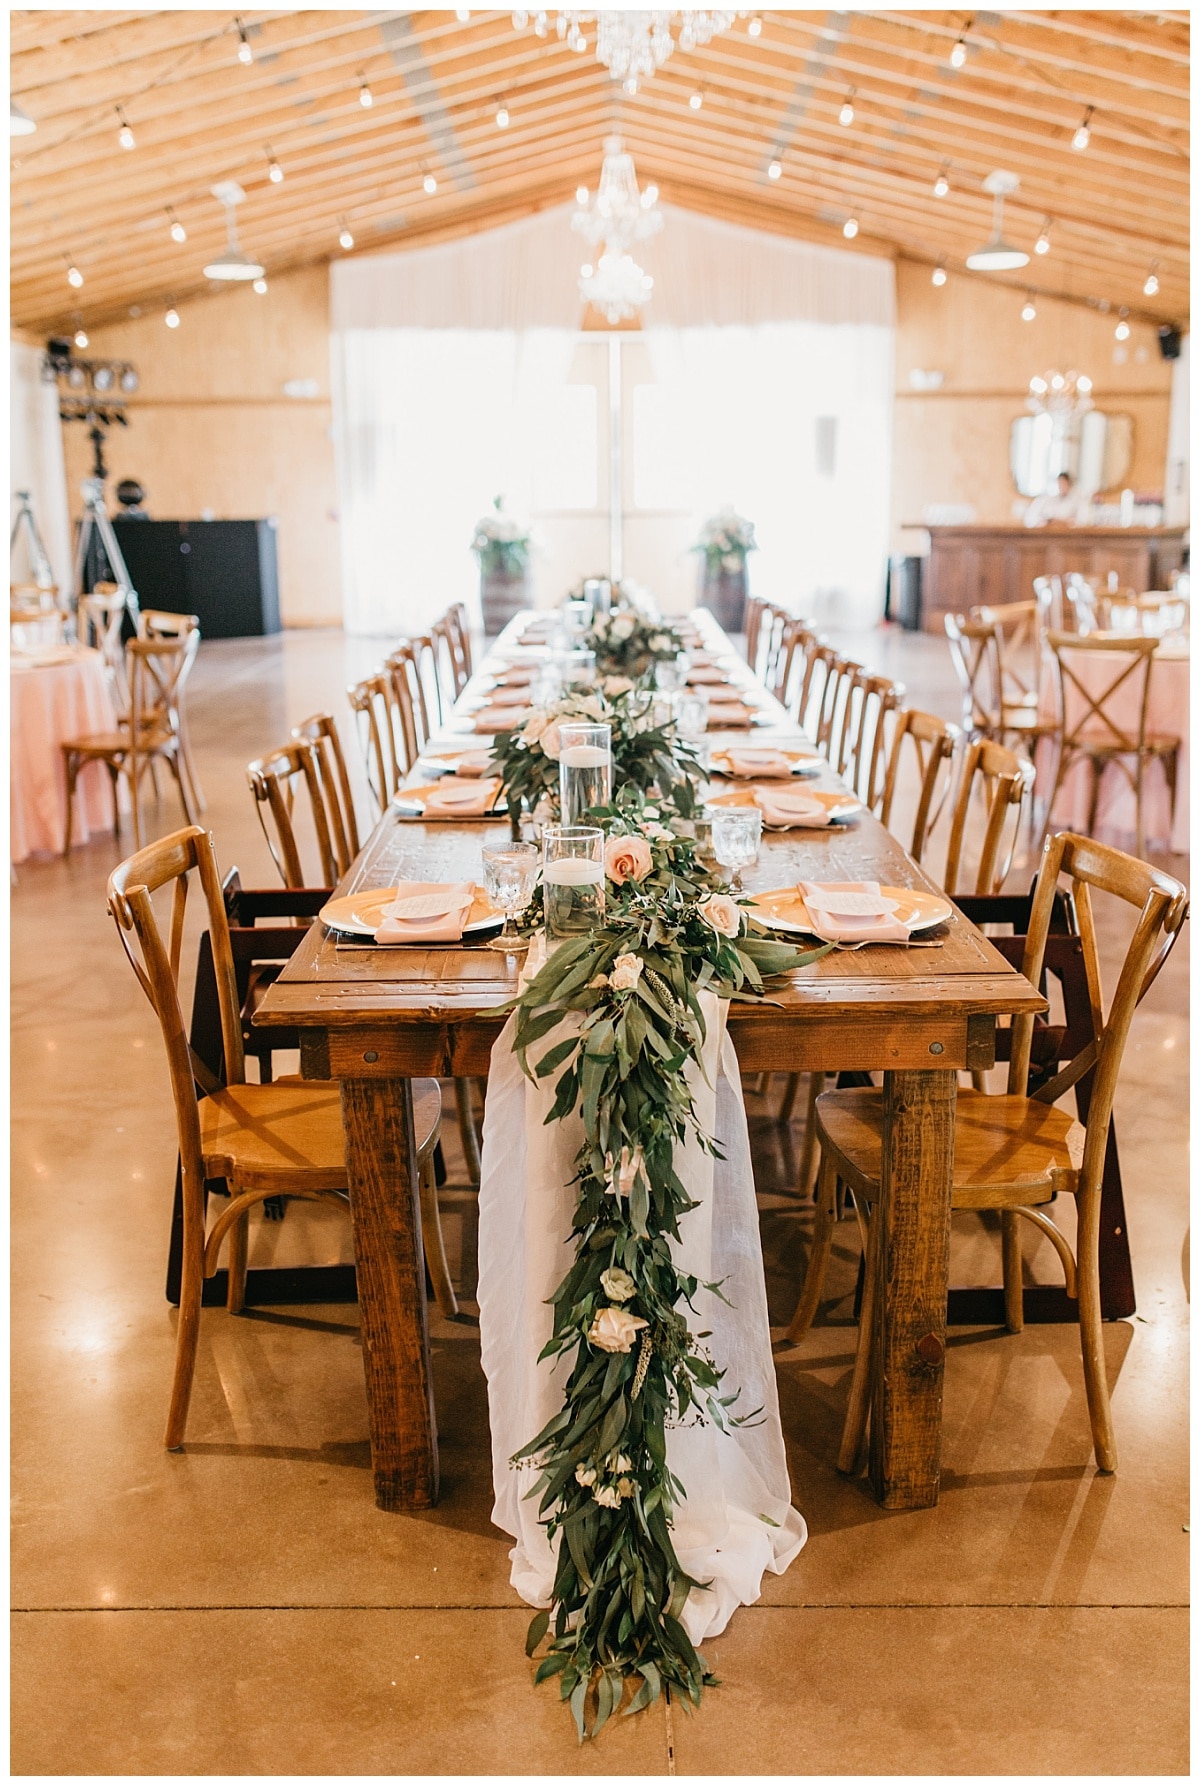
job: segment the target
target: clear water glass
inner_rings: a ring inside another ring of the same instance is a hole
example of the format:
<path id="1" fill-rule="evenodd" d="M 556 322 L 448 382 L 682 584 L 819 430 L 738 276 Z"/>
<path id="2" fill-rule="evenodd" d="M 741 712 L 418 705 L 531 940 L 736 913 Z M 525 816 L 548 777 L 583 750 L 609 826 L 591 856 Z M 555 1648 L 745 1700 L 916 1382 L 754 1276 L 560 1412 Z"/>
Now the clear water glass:
<path id="1" fill-rule="evenodd" d="M 609 805 L 612 797 L 612 732 L 609 724 L 565 720 L 559 724 L 560 808 L 563 825 L 577 825 L 592 807 Z"/>
<path id="2" fill-rule="evenodd" d="M 679 738 L 691 745 L 702 767 L 708 769 L 709 747 L 707 738 L 709 711 L 709 700 L 707 692 L 701 688 L 683 688 L 674 696 L 674 713 L 676 729 Z"/>
<path id="3" fill-rule="evenodd" d="M 741 869 L 757 861 L 762 830 L 762 811 L 757 807 L 709 806 L 705 812 L 711 823 L 712 852 L 717 862 L 731 872 L 731 892 L 742 892 Z"/>
<path id="4" fill-rule="evenodd" d="M 602 922 L 604 913 L 604 834 L 599 828 L 563 825 L 546 828 L 543 833 L 542 879 L 547 931 L 551 938 L 571 937 L 592 930 Z"/>
<path id="5" fill-rule="evenodd" d="M 672 659 L 660 661 L 655 665 L 655 682 L 658 689 L 665 693 L 674 693 L 684 688 L 691 665 L 690 655 L 685 651 L 681 651 Z"/>
<path id="6" fill-rule="evenodd" d="M 561 626 L 566 639 L 574 644 L 580 644 L 592 626 L 592 603 L 585 599 L 569 599 L 563 603 Z"/>
<path id="7" fill-rule="evenodd" d="M 553 650 L 544 663 L 538 684 L 537 699 L 543 704 L 559 699 L 571 690 L 590 690 L 594 688 L 596 676 L 595 653 L 587 650 L 571 648 Z"/>
<path id="8" fill-rule="evenodd" d="M 612 585 L 608 579 L 586 579 L 583 586 L 584 599 L 591 601 L 593 620 L 607 618 L 611 611 L 612 593 Z"/>
<path id="9" fill-rule="evenodd" d="M 493 904 L 504 912 L 504 925 L 499 936 L 489 939 L 487 947 L 512 952 L 527 947 L 527 939 L 520 937 L 513 927 L 513 918 L 531 903 L 542 855 L 537 846 L 531 843 L 512 841 L 485 845 L 482 850 L 485 888 Z"/>

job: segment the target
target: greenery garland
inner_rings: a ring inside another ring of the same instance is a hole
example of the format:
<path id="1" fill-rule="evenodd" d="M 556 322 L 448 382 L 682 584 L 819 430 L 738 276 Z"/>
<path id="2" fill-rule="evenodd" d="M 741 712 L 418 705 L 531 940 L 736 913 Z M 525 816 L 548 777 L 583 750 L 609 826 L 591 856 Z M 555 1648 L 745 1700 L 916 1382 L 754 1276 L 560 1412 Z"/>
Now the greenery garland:
<path id="1" fill-rule="evenodd" d="M 736 901 L 716 890 L 691 841 L 649 816 L 660 811 L 635 790 L 606 812 L 607 903 L 604 926 L 557 948 L 516 1000 L 516 1056 L 534 1082 L 560 1070 L 548 1124 L 580 1110 L 585 1136 L 576 1159 L 575 1262 L 553 1295 L 554 1331 L 540 1358 L 575 1354 L 562 1408 L 512 1462 L 538 1466 L 539 1513 L 551 1539 L 560 1538 L 552 1607 L 532 1619 L 526 1649 L 531 1656 L 554 1625 L 536 1680 L 557 1676 L 582 1738 L 596 1733 L 621 1703 L 627 1677 L 640 1679 L 625 1715 L 651 1705 L 667 1683 L 696 1703 L 715 1678 L 687 1636 L 679 1615 L 695 1582 L 683 1570 L 673 1548 L 670 1516 L 684 1489 L 667 1468 L 667 1426 L 689 1418 L 709 1419 L 724 1429 L 755 1417 L 729 1413 L 737 1394 L 721 1394 L 723 1376 L 688 1323 L 698 1281 L 676 1268 L 670 1249 L 683 1215 L 695 1206 L 674 1169 L 675 1149 L 691 1136 L 716 1158 L 720 1149 L 699 1123 L 684 1072 L 704 1049 L 703 991 L 728 999 L 762 998 L 767 980 L 813 961 L 828 948 L 804 951 L 771 940 Z M 531 1062 L 529 1051 L 566 1023 L 571 1027 Z"/>
<path id="2" fill-rule="evenodd" d="M 584 641 L 585 647 L 595 653 L 597 670 L 600 675 L 620 674 L 636 679 L 647 676 L 657 662 L 673 660 L 684 647 L 679 633 L 666 622 L 648 618 L 632 605 L 613 607 L 609 615 L 596 619 Z"/>

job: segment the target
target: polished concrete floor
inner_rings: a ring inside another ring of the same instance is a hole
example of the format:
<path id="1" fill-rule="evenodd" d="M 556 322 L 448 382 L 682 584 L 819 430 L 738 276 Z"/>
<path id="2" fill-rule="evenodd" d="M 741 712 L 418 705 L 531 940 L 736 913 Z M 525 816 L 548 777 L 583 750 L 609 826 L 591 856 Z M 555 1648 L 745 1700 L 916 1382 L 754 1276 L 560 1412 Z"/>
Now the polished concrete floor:
<path id="1" fill-rule="evenodd" d="M 1104 1334 L 1122 1465 L 1110 1478 L 1094 1470 L 1075 1329 L 955 1330 L 946 1367 L 943 1492 L 936 1510 L 891 1515 L 832 1468 L 855 1342 L 853 1225 L 842 1229 L 820 1319 L 804 1345 L 778 1357 L 794 1499 L 810 1525 L 808 1548 L 705 1652 L 723 1682 L 690 1717 L 677 1704 L 613 1724 L 582 1749 L 551 1686 L 535 1690 L 522 1645 L 527 1615 L 508 1585 L 507 1540 L 491 1526 L 486 1402 L 473 1310 L 475 1209 L 448 1121 L 444 1222 L 467 1318 L 432 1323 L 444 1494 L 432 1512 L 387 1516 L 373 1507 L 356 1309 L 347 1305 L 206 1312 L 186 1450 L 170 1456 L 161 1447 L 175 1332 L 163 1285 L 175 1143 L 160 1036 L 104 911 L 104 885 L 118 846 L 103 837 L 59 860 L 22 865 L 12 896 L 14 1675 L 12 1771 L 33 1774 L 797 1774 L 1171 1774 L 1187 1772 L 1187 935 L 1136 1018 L 1116 1108 L 1139 1308 Z M 193 683 L 192 724 L 222 866 L 238 863 L 246 884 L 272 885 L 273 874 L 245 788 L 244 763 L 322 705 L 349 719 L 339 691 L 379 655 L 372 642 L 296 633 L 279 640 L 205 644 Z M 772 1121 L 781 1081 L 750 1101 L 773 1320 L 788 1321 L 809 1227 L 791 1192 L 800 1135 Z M 856 641 L 861 655 L 905 679 L 915 702 L 955 713 L 941 642 L 887 632 Z M 289 1205 L 286 1221 L 256 1228 L 255 1259 L 334 1261 L 348 1256 L 344 1224 Z M 953 1281 L 998 1282 L 998 1242 L 978 1220 L 956 1225 Z M 1026 1253 L 1029 1277 L 1054 1282 L 1054 1262 L 1036 1236 Z M 152 820 L 164 831 L 178 822 L 168 800 Z"/>

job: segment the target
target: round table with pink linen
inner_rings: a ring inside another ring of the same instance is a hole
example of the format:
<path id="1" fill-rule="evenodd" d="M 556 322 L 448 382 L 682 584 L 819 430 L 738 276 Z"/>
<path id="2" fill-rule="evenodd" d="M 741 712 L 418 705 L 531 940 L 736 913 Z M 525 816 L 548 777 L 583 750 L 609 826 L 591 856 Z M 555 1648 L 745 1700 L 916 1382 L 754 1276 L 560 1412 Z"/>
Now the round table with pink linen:
<path id="1" fill-rule="evenodd" d="M 1189 853 L 1189 724 L 1190 640 L 1170 637 L 1162 641 L 1152 661 L 1147 710 L 1147 731 L 1179 737 L 1177 793 L 1173 818 L 1165 774 L 1161 762 L 1150 762 L 1146 768 L 1143 797 L 1147 847 Z M 1133 788 L 1120 768 L 1109 767 L 1102 778 L 1095 830 L 1098 839 L 1132 852 L 1136 838 L 1136 806 Z M 1051 828 L 1086 830 L 1091 783 L 1088 766 L 1080 761 L 1067 773 L 1054 804 Z M 1113 717 L 1136 737 L 1138 718 L 1136 678 L 1132 678 L 1114 697 L 1110 707 Z M 1072 661 L 1072 669 L 1098 696 L 1116 671 L 1102 660 L 1090 665 L 1077 652 Z M 1039 754 L 1039 773 L 1054 774 L 1050 750 Z"/>
<path id="2" fill-rule="evenodd" d="M 21 863 L 34 854 L 63 852 L 66 824 L 66 783 L 60 744 L 76 737 L 117 731 L 117 721 L 101 652 L 79 646 L 62 646 L 28 654 L 13 653 L 10 659 L 10 835 L 12 863 Z M 114 817 L 112 786 L 105 765 L 95 762 L 84 767 L 77 782 L 73 841 L 84 842 L 98 831 L 112 832 Z"/>

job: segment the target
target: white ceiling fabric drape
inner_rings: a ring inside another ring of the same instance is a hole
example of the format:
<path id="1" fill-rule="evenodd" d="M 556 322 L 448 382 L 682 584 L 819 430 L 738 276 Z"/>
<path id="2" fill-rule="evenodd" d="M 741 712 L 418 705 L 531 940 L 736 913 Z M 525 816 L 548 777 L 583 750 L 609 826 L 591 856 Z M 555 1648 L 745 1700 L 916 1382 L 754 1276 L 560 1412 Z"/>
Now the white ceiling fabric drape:
<path id="1" fill-rule="evenodd" d="M 664 206 L 665 228 L 639 254 L 655 283 L 642 334 L 662 391 L 656 411 L 659 449 L 670 454 L 674 492 L 661 525 L 678 553 L 706 515 L 732 502 L 758 524 L 762 551 L 750 562 L 753 589 L 833 623 L 867 624 L 881 611 L 890 457 L 894 273 L 890 261 L 812 246 Z M 331 268 L 334 435 L 340 495 L 345 627 L 352 633 L 392 635 L 421 629 L 451 601 L 475 602 L 479 577 L 468 547 L 474 524 L 501 492 L 509 511 L 536 524 L 537 447 L 544 461 L 553 394 L 564 383 L 582 319 L 576 279 L 587 250 L 570 228 L 571 207 L 559 208 L 459 241 L 401 253 L 336 261 Z"/>

